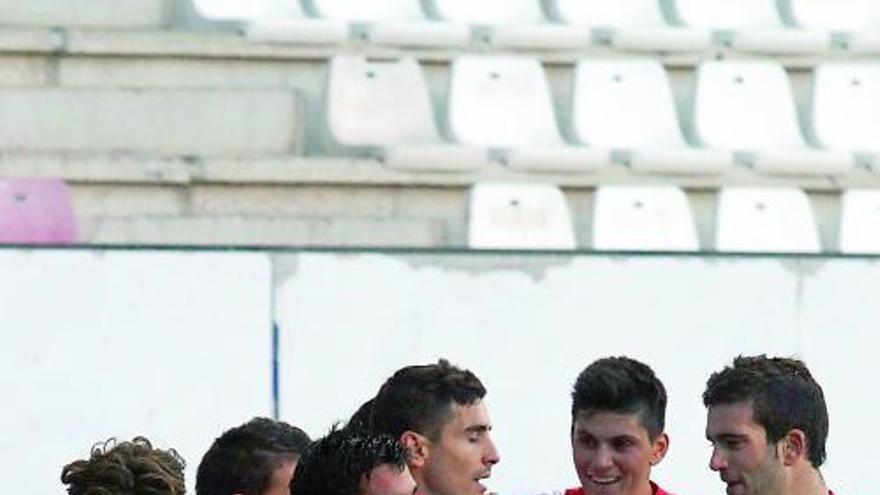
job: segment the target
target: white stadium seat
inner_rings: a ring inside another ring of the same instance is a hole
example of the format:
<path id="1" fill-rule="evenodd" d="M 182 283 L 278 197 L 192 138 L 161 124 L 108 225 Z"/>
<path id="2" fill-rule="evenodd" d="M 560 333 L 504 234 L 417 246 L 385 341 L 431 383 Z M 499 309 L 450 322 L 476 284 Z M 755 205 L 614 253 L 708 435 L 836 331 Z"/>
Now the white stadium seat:
<path id="1" fill-rule="evenodd" d="M 839 240 L 839 251 L 848 254 L 880 254 L 880 190 L 866 190 L 847 190 L 842 196 L 841 221 Z"/>
<path id="2" fill-rule="evenodd" d="M 875 0 L 787 0 L 783 3 L 791 23 L 799 28 L 832 31 L 843 35 L 846 48 L 853 52 L 880 53 L 880 4 Z"/>
<path id="3" fill-rule="evenodd" d="M 619 0 L 612 2 L 605 0 L 552 0 L 550 4 L 555 18 L 567 24 L 593 29 L 594 35 L 607 41 L 613 47 L 624 50 L 663 52 L 683 52 L 704 51 L 712 46 L 711 30 L 670 25 L 664 17 L 657 0 Z"/>
<path id="4" fill-rule="evenodd" d="M 874 165 L 880 162 L 880 104 L 880 63 L 824 63 L 815 68 L 814 77 L 811 120 L 813 132 L 818 143 L 827 149 L 848 151 L 872 156 Z"/>
<path id="5" fill-rule="evenodd" d="M 452 63 L 449 102 L 449 125 L 452 136 L 457 142 L 503 150 L 503 161 L 511 168 L 524 171 L 547 172 L 590 172 L 610 163 L 608 152 L 578 146 L 570 146 L 563 141 L 556 120 L 553 103 L 545 73 L 537 59 L 517 56 L 460 56 Z"/>
<path id="6" fill-rule="evenodd" d="M 855 164 L 850 153 L 812 149 L 808 146 L 801 131 L 789 79 L 782 66 L 775 61 L 712 61 L 703 63 L 698 67 L 693 120 L 693 128 L 699 142 L 711 148 L 734 151 L 747 154 L 747 160 L 756 170 L 769 173 L 815 175 L 830 175 L 848 173 Z"/>
<path id="7" fill-rule="evenodd" d="M 463 24 L 437 22 L 429 20 L 425 15 L 418 0 L 312 0 L 315 9 L 321 18 L 352 23 L 356 32 L 361 32 L 368 42 L 380 45 L 393 45 L 419 47 L 462 47 L 470 42 L 470 32 L 468 26 Z"/>
<path id="8" fill-rule="evenodd" d="M 808 197 L 802 190 L 791 188 L 746 188 L 732 187 L 722 189 L 719 195 L 716 220 L 716 250 L 726 252 L 806 253 L 817 253 L 821 249 L 813 213 Z"/>
<path id="9" fill-rule="evenodd" d="M 782 54 L 821 53 L 829 49 L 831 45 L 831 39 L 829 33 L 822 31 L 788 28 L 783 22 L 775 0 L 673 0 L 675 10 L 679 19 L 687 26 L 712 29 L 718 31 L 733 48 L 738 50 Z"/>
<path id="10" fill-rule="evenodd" d="M 477 249 L 574 249 L 576 244 L 569 210 L 564 196 L 558 186 L 541 184 L 509 184 L 481 183 L 473 186 L 470 197 L 468 246 Z"/>
<path id="11" fill-rule="evenodd" d="M 338 56 L 331 59 L 326 93 L 328 130 L 336 143 L 349 147 L 375 148 L 386 165 L 391 168 L 444 171 L 472 170 L 488 164 L 487 150 L 483 148 L 448 144 L 442 140 L 436 126 L 431 101 L 421 68 L 415 59 L 409 57 L 398 60 L 373 61 L 361 56 Z"/>
<path id="12" fill-rule="evenodd" d="M 476 26 L 478 32 L 484 31 L 487 42 L 497 47 L 527 49 L 570 49 L 585 48 L 590 42 L 590 31 L 556 23 L 551 23 L 544 14 L 539 0 L 426 0 L 430 10 L 434 16 L 447 22 L 462 23 Z"/>
<path id="13" fill-rule="evenodd" d="M 593 247 L 599 250 L 664 251 L 697 251 L 699 248 L 693 216 L 685 193 L 679 188 L 672 186 L 601 186 L 596 189 L 592 235 Z"/>
<path id="14" fill-rule="evenodd" d="M 256 0 L 245 2 L 234 0 L 182 0 L 171 4 L 179 9 L 184 22 L 190 25 L 207 27 L 218 26 L 239 29 L 250 39 L 257 41 L 278 42 L 312 45 L 341 44 L 347 41 L 349 33 L 348 26 L 344 23 L 306 17 L 298 1 L 282 0 Z"/>
<path id="15" fill-rule="evenodd" d="M 732 154 L 726 151 L 691 148 L 684 139 L 679 123 L 669 79 L 662 65 L 654 59 L 584 59 L 577 64 L 575 73 L 573 115 L 573 127 L 576 139 L 593 147 L 623 151 L 627 165 L 638 171 L 669 173 L 719 173 L 730 167 L 733 162 Z"/>

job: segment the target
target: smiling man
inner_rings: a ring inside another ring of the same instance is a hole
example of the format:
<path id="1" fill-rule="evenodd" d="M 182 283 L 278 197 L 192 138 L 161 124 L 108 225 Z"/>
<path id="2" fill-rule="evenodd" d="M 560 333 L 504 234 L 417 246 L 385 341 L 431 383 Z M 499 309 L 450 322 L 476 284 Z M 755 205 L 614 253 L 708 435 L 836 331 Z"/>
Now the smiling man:
<path id="1" fill-rule="evenodd" d="M 385 382 L 373 400 L 369 424 L 371 430 L 395 436 L 407 448 L 409 456 L 408 466 L 418 486 L 417 495 L 480 495 L 487 491 L 485 481 L 491 474 L 492 467 L 499 462 L 499 455 L 490 433 L 492 428 L 487 407 L 483 400 L 487 392 L 479 379 L 470 371 L 461 369 L 442 359 L 436 364 L 408 366 L 399 370 Z"/>
<path id="2" fill-rule="evenodd" d="M 823 391 L 802 361 L 794 359 L 762 356 L 737 357 L 732 364 L 709 378 L 703 400 L 708 412 L 706 435 L 713 447 L 709 468 L 719 473 L 729 495 L 830 495 L 819 469 L 826 457 L 825 445 L 828 432 L 828 416 Z"/>
<path id="3" fill-rule="evenodd" d="M 664 430 L 665 424 L 666 392 L 664 386 L 647 365 L 628 357 L 608 357 L 593 362 L 580 373 L 573 387 L 571 441 L 574 464 L 582 487 L 567 490 L 564 495 L 667 495 L 667 493 L 650 479 L 651 468 L 661 462 L 667 451 L 670 442 Z"/>

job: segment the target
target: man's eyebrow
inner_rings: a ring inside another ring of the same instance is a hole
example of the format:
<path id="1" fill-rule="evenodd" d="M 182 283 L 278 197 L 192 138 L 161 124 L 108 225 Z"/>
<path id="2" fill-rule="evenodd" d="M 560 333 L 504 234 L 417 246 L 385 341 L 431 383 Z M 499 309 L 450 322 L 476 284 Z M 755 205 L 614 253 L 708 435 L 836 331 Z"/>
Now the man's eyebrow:
<path id="1" fill-rule="evenodd" d="M 491 431 L 492 427 L 491 425 L 483 424 L 475 424 L 477 425 L 472 425 L 465 428 L 465 431 L 471 433 L 481 433 Z"/>
<path id="2" fill-rule="evenodd" d="M 735 440 L 747 440 L 749 436 L 744 434 L 728 433 L 720 433 L 713 436 L 707 434 L 706 436 L 707 440 L 712 441 L 718 441 L 722 440 L 726 441 Z"/>

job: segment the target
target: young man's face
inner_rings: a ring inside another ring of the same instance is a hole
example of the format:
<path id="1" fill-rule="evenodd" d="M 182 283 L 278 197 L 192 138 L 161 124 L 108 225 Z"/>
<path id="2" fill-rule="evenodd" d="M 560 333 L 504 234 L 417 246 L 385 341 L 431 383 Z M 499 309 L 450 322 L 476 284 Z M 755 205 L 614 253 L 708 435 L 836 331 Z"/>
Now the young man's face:
<path id="1" fill-rule="evenodd" d="M 631 414 L 606 411 L 579 411 L 575 417 L 572 429 L 572 449 L 574 464 L 582 486 L 589 495 L 650 495 L 651 491 L 649 480 L 651 466 L 660 462 L 664 456 L 668 447 L 668 439 L 664 432 L 653 441 L 649 438 L 648 432 L 641 422 L 638 413 Z"/>
<path id="2" fill-rule="evenodd" d="M 444 424 L 436 441 L 426 440 L 427 456 L 420 476 L 422 485 L 420 491 L 433 495 L 479 495 L 487 490 L 482 481 L 490 476 L 492 466 L 500 461 L 499 455 L 490 434 L 492 428 L 486 405 L 480 400 L 473 404 L 464 406 L 452 403 L 452 418 Z"/>
<path id="3" fill-rule="evenodd" d="M 362 481 L 360 491 L 361 495 L 414 495 L 416 488 L 416 484 L 411 475 L 409 469 L 405 466 L 401 471 L 398 467 L 391 464 L 382 464 L 372 469 L 369 478 Z"/>
<path id="4" fill-rule="evenodd" d="M 296 460 L 284 462 L 274 470 L 268 488 L 260 495 L 290 495 L 290 484 L 297 463 Z"/>
<path id="5" fill-rule="evenodd" d="M 782 491 L 783 466 L 776 444 L 768 445 L 765 428 L 754 421 L 752 406 L 750 402 L 737 402 L 737 403 L 709 406 L 706 435 L 713 448 L 709 468 L 719 473 L 722 481 L 726 483 L 727 495 L 779 495 Z"/>

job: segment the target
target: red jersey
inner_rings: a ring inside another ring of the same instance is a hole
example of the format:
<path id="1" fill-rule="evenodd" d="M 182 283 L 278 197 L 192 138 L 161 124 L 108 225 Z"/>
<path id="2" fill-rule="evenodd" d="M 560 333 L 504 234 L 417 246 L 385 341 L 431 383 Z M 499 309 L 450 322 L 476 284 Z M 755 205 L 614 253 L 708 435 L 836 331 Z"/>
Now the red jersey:
<path id="1" fill-rule="evenodd" d="M 656 483 L 649 481 L 651 486 L 653 495 L 672 495 L 667 492 L 660 487 Z M 565 490 L 564 495 L 587 495 L 582 487 L 578 487 Z"/>

